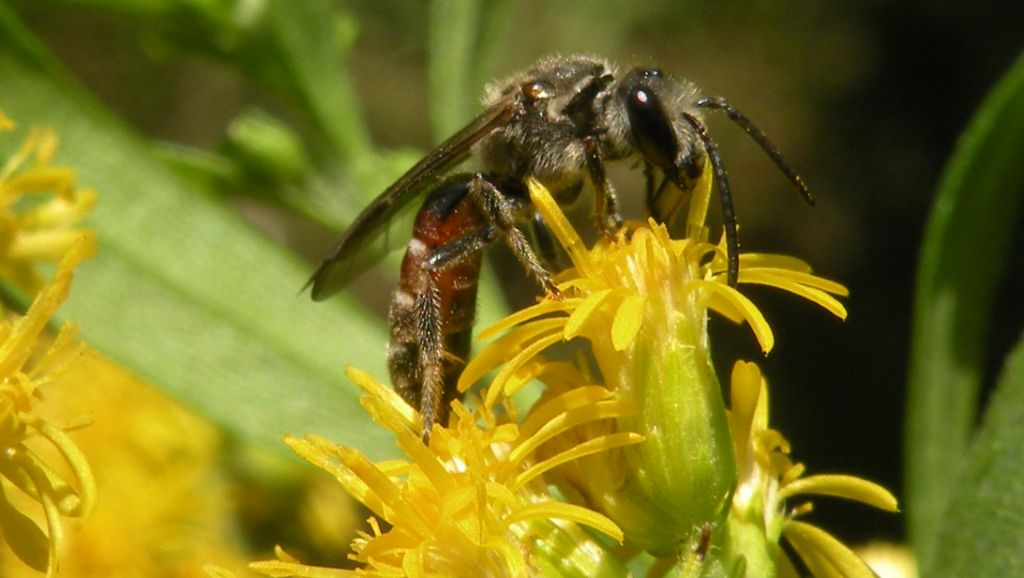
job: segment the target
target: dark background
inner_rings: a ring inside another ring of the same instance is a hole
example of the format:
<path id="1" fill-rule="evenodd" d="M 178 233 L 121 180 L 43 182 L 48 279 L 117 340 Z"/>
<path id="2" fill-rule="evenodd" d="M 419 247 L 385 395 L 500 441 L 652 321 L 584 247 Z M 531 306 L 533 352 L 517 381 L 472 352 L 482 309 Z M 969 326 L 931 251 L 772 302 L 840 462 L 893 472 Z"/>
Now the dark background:
<path id="1" fill-rule="evenodd" d="M 504 76 L 551 52 L 597 52 L 622 64 L 654 64 L 697 83 L 709 95 L 724 95 L 764 129 L 811 186 L 819 205 L 808 209 L 757 147 L 723 117 L 708 121 L 732 180 L 745 251 L 785 252 L 808 260 L 820 274 L 848 285 L 850 318 L 843 324 L 795 297 L 768 290 L 749 292 L 777 332 L 777 348 L 763 360 L 750 333 L 719 319 L 711 321 L 715 351 L 723 377 L 735 358 L 759 360 L 772 386 L 772 422 L 792 441 L 795 459 L 807 463 L 810 472 L 846 472 L 872 479 L 900 493 L 903 408 L 913 284 L 921 235 L 943 165 L 982 97 L 1024 48 L 1024 2 L 860 2 L 856 6 L 790 2 L 737 3 L 523 1 L 510 8 L 504 44 L 492 76 Z M 211 149 L 220 145 L 226 124 L 251 101 L 273 107 L 273 99 L 226 66 L 200 58 L 147 51 L 147 38 L 127 18 L 18 1 L 19 11 L 58 53 L 75 76 L 145 135 Z M 428 15 L 425 3 L 378 1 L 349 4 L 361 27 L 351 69 L 378 145 L 430 148 L 425 71 Z M 820 502 L 815 517 L 848 541 L 900 537 L 901 518 L 839 501 Z M 1024 283 L 1024 253 L 1017 238 L 989 346 L 991 377 L 1024 323 L 1024 309 L 1015 303 Z M 330 242 L 328 233 L 312 226 L 307 237 L 294 242 L 313 262 Z M 613 175 L 623 196 L 643 186 L 638 172 L 624 170 Z M 525 285 L 515 302 L 534 289 Z"/>

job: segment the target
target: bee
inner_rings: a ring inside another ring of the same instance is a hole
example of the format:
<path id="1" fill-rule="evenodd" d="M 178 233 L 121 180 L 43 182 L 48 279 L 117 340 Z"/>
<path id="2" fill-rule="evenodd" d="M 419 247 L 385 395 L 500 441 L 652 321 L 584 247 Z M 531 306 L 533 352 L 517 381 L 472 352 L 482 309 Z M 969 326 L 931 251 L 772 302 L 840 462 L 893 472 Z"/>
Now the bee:
<path id="1" fill-rule="evenodd" d="M 391 338 L 387 354 L 393 386 L 423 417 L 423 439 L 427 443 L 434 423 L 445 423 L 464 361 L 468 355 L 482 253 L 490 245 L 503 239 L 515 257 L 548 295 L 559 295 L 551 274 L 551 248 L 540 243 L 540 255 L 520 227 L 531 226 L 535 239 L 549 239 L 546 227 L 530 203 L 525 182 L 532 177 L 545 186 L 560 205 L 571 205 L 587 187 L 594 192 L 593 217 L 599 232 L 612 237 L 622 223 L 616 193 L 605 173 L 605 162 L 633 159 L 645 166 L 647 212 L 659 222 L 670 222 L 680 213 L 709 162 L 721 202 L 727 249 L 727 282 L 735 287 L 739 272 L 739 238 L 728 178 L 716 146 L 703 121 L 704 110 L 720 110 L 747 132 L 811 205 L 815 202 L 806 185 L 761 130 L 722 97 L 702 97 L 694 84 L 650 67 L 635 67 L 619 77 L 613 64 L 596 56 L 574 55 L 543 58 L 528 70 L 487 86 L 484 111 L 418 162 L 360 213 L 309 279 L 314 301 L 327 298 L 364 270 L 377 257 L 365 254 L 386 234 L 390 220 L 422 197 L 390 310 Z M 473 156 L 480 166 L 476 172 L 454 172 L 457 167 Z"/>

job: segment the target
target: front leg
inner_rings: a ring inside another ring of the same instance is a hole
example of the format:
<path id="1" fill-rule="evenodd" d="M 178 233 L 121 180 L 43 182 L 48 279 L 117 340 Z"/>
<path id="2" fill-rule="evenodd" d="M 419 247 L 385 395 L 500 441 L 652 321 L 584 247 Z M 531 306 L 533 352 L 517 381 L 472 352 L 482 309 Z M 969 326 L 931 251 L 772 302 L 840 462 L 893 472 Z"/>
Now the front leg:
<path id="1" fill-rule="evenodd" d="M 516 258 L 535 279 L 549 296 L 556 297 L 560 296 L 560 292 L 553 280 L 550 272 L 545 268 L 540 259 L 534 251 L 525 235 L 516 226 L 518 209 L 509 198 L 492 183 L 478 173 L 470 184 L 470 197 L 503 236 Z"/>
<path id="2" fill-rule="evenodd" d="M 599 142 L 595 136 L 588 136 L 583 138 L 585 150 L 587 170 L 595 191 L 594 216 L 598 229 L 606 237 L 613 238 L 622 225 L 623 220 L 619 210 L 617 197 L 606 177 L 603 159 L 601 155 Z"/>
<path id="3" fill-rule="evenodd" d="M 530 222 L 533 241 L 533 245 L 536 249 L 546 268 L 550 271 L 560 271 L 568 267 L 565 258 L 566 254 L 559 246 L 550 228 L 545 221 L 543 217 L 539 212 L 535 212 Z"/>

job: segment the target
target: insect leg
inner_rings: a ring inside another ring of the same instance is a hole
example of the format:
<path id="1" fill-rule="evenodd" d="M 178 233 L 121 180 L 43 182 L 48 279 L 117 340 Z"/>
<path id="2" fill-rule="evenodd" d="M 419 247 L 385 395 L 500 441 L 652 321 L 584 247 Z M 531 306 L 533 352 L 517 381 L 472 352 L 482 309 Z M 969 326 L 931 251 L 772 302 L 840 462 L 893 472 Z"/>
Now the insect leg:
<path id="1" fill-rule="evenodd" d="M 419 367 L 422 373 L 422 388 L 420 400 L 420 411 L 423 418 L 423 439 L 426 444 L 435 422 L 445 423 L 451 402 L 458 396 L 456 384 L 469 351 L 471 328 L 475 314 L 476 285 L 478 281 L 480 261 L 483 250 L 497 239 L 499 232 L 493 225 L 487 225 L 459 236 L 435 248 L 423 262 L 420 282 L 423 289 L 416 310 L 417 333 L 419 340 Z"/>
<path id="2" fill-rule="evenodd" d="M 688 113 L 683 113 L 684 119 L 693 127 L 704 147 L 713 169 L 721 201 L 725 230 L 727 250 L 727 282 L 729 286 L 735 287 L 738 281 L 739 267 L 739 243 L 737 222 L 731 196 L 731 191 L 726 172 L 719 156 L 716 145 L 699 119 Z"/>
<path id="3" fill-rule="evenodd" d="M 499 235 L 498 229 L 493 225 L 486 225 L 477 230 L 457 237 L 435 249 L 433 253 L 424 261 L 424 268 L 429 271 L 440 271 L 465 262 L 471 259 L 479 257 L 480 253 L 496 240 Z"/>
<path id="4" fill-rule="evenodd" d="M 667 224 L 673 221 L 690 197 L 690 190 L 684 186 L 676 185 L 670 190 L 671 180 L 663 174 L 656 174 L 653 166 L 645 162 L 646 196 L 646 205 L 649 215 L 655 218 L 658 222 Z"/>
<path id="5" fill-rule="evenodd" d="M 444 374 L 442 365 L 444 346 L 444 328 L 441 318 L 441 294 L 433 271 L 423 270 L 420 276 L 415 307 L 416 334 L 419 339 L 418 348 L 418 362 L 421 380 L 420 389 L 420 411 L 423 421 L 423 442 L 428 445 L 430 433 L 436 420 L 441 419 L 439 413 L 443 412 L 442 399 L 444 391 Z"/>
<path id="6" fill-rule="evenodd" d="M 470 184 L 470 196 L 504 237 L 514 255 L 550 296 L 556 296 L 560 294 L 550 274 L 532 248 L 527 238 L 516 226 L 518 209 L 509 198 L 492 183 L 478 173 Z"/>
<path id="7" fill-rule="evenodd" d="M 534 244 L 538 251 L 541 259 L 549 271 L 559 271 L 565 268 L 564 253 L 560 249 L 549 227 L 544 220 L 540 213 L 535 213 L 531 221 L 531 228 Z"/>
<path id="8" fill-rule="evenodd" d="M 600 144 L 597 138 L 593 136 L 587 136 L 582 139 L 585 147 L 587 170 L 595 190 L 594 216 L 599 230 L 607 237 L 613 238 L 622 224 L 622 218 L 619 210 L 617 197 L 606 177 L 604 162 L 601 156 Z"/>

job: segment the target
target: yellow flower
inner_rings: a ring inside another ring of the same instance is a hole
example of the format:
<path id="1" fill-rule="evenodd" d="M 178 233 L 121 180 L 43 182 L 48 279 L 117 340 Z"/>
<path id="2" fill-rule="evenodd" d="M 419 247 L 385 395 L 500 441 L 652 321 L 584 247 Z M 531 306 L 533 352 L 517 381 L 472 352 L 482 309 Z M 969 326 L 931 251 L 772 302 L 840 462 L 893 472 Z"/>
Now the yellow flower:
<path id="1" fill-rule="evenodd" d="M 725 247 L 706 242 L 704 223 L 712 182 L 707 174 L 693 194 L 686 223 L 689 237 L 672 240 L 665 226 L 654 222 L 629 224 L 614 240 L 602 239 L 589 251 L 546 191 L 536 183 L 529 183 L 532 201 L 570 257 L 574 266 L 559 277 L 560 298 L 546 298 L 483 331 L 484 338 L 506 331 L 468 364 L 458 386 L 464 390 L 493 368 L 501 367 L 485 395 L 488 402 L 514 392 L 545 369 L 538 355 L 553 344 L 580 336 L 588 340 L 603 381 L 620 399 L 638 408 L 636 414 L 618 420 L 618 431 L 640 433 L 646 441 L 600 457 L 608 464 L 590 466 L 562 484 L 563 491 L 576 491 L 623 528 L 628 541 L 659 556 L 670 556 L 686 544 L 698 545 L 705 528 L 721 518 L 737 475 L 722 393 L 712 365 L 706 328 L 709 310 L 751 327 L 765 354 L 775 341 L 767 321 L 749 299 L 726 283 Z M 803 297 L 844 319 L 846 311 L 833 295 L 846 295 L 844 286 L 812 275 L 808 266 L 795 258 L 773 255 L 741 254 L 739 284 L 770 285 Z M 599 483 L 592 471 L 624 471 L 624 482 Z"/>
<path id="2" fill-rule="evenodd" d="M 75 326 L 65 323 L 50 348 L 31 362 L 38 340 L 47 323 L 68 294 L 74 269 L 92 250 L 90 239 L 83 239 L 73 246 L 60 263 L 53 281 L 42 289 L 24 317 L 0 323 L 0 449 L 0 533 L 17 556 L 31 567 L 53 574 L 56 570 L 56 558 L 62 539 L 61 516 L 86 518 L 94 506 L 96 490 L 94 479 L 82 453 L 61 428 L 36 414 L 35 407 L 41 396 L 41 389 L 52 381 L 66 365 L 80 356 L 82 348 L 75 343 Z M 41 507 L 45 518 L 45 530 L 12 504 L 13 495 L 23 492 Z M 53 467 L 41 458 L 35 447 L 42 443 L 50 445 L 70 468 L 70 481 L 60 476 Z"/>
<path id="3" fill-rule="evenodd" d="M 269 576 L 467 576 L 582 576 L 623 575 L 625 571 L 603 545 L 580 528 L 579 524 L 591 527 L 619 542 L 622 532 L 606 517 L 580 506 L 562 503 L 551 498 L 541 475 L 566 461 L 640 441 L 635 434 L 615 434 L 594 438 L 585 445 L 538 462 L 532 458 L 536 447 L 574 426 L 629 413 L 629 406 L 611 399 L 610 392 L 600 387 L 574 390 L 534 410 L 544 417 L 516 424 L 512 404 L 504 402 L 498 414 L 491 405 L 477 404 L 474 410 L 460 402 L 454 402 L 449 428 L 435 426 L 428 447 L 421 442 L 421 417 L 394 392 L 363 372 L 350 369 L 347 375 L 365 391 L 361 402 L 376 422 L 392 431 L 406 459 L 374 463 L 356 450 L 337 445 L 313 435 L 285 440 L 302 458 L 332 474 L 341 485 L 372 512 L 368 529 L 354 541 L 351 557 L 359 566 L 358 571 L 305 566 L 279 549 L 277 561 L 256 562 L 250 567 Z"/>
<path id="4" fill-rule="evenodd" d="M 82 361 L 69 367 L 61 376 L 61 389 L 53 388 L 37 409 L 56 419 L 69 420 L 87 414 L 91 418 L 89 425 L 75 432 L 75 440 L 94 472 L 99 499 L 87 523 L 65 536 L 60 553 L 60 578 L 202 578 L 202 563 L 209 561 L 242 570 L 246 556 L 239 551 L 233 509 L 234 495 L 218 465 L 220 457 L 220 436 L 215 428 L 98 353 L 87 349 Z M 7 559 L 0 564 L 0 576 L 7 578 L 34 578 L 40 575 Z"/>
<path id="5" fill-rule="evenodd" d="M 12 282 L 27 293 L 34 294 L 43 285 L 44 277 L 36 270 L 37 262 L 57 262 L 78 239 L 84 236 L 93 236 L 92 232 L 76 228 L 94 206 L 97 196 L 93 189 L 75 187 L 76 173 L 68 167 L 54 166 L 51 162 L 58 146 L 58 139 L 51 130 L 32 128 L 21 146 L 0 168 L 0 276 Z M 0 132 L 14 129 L 14 123 L 0 112 Z"/>
<path id="6" fill-rule="evenodd" d="M 918 578 L 916 560 L 913 554 L 907 546 L 888 542 L 873 541 L 856 548 L 857 553 L 880 578 Z"/>
<path id="7" fill-rule="evenodd" d="M 737 362 L 733 368 L 731 385 L 732 403 L 729 420 L 736 446 L 735 451 L 740 475 L 730 514 L 728 532 L 733 540 L 746 546 L 729 555 L 745 557 L 749 576 L 758 576 L 759 562 L 778 567 L 780 577 L 799 576 L 777 546 L 780 536 L 786 539 L 813 575 L 820 578 L 872 578 L 876 576 L 857 555 L 824 530 L 796 518 L 812 510 L 809 501 L 792 507 L 787 503 L 798 496 L 821 495 L 855 500 L 889 512 L 898 512 L 896 499 L 880 485 L 852 476 L 835 474 L 803 475 L 805 469 L 802 464 L 795 464 L 789 459 L 790 446 L 781 433 L 768 427 L 768 386 L 754 363 Z M 756 548 L 756 544 L 765 544 L 763 549 Z M 767 560 L 758 560 L 760 552 Z"/>

